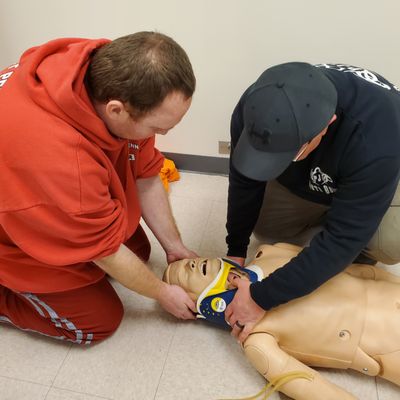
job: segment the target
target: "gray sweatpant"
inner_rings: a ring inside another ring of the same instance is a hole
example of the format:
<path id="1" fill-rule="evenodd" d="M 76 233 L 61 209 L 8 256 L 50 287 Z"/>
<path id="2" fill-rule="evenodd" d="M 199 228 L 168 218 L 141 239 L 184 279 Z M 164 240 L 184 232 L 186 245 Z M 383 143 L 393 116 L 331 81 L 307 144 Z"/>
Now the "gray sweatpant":
<path id="1" fill-rule="evenodd" d="M 260 242 L 268 242 L 272 238 L 275 240 L 291 242 L 302 245 L 301 240 L 295 239 L 300 237 L 308 238 L 307 232 L 315 233 L 318 227 L 322 227 L 326 213 L 329 207 L 303 199 L 293 194 L 287 189 L 276 181 L 272 181 L 267 184 L 264 200 L 256 226 L 253 233 Z M 395 195 L 389 208 L 383 218 L 376 232 L 363 252 L 367 256 L 388 265 L 396 264 L 400 262 L 400 183 Z"/>

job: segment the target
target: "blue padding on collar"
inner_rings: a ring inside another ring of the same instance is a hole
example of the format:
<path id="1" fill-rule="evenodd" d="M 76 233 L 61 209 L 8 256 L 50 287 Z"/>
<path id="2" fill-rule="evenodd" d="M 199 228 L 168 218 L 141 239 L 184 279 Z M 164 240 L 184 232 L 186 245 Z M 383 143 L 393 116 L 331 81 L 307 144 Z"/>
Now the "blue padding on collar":
<path id="1" fill-rule="evenodd" d="M 225 321 L 225 312 L 226 308 L 230 303 L 232 301 L 237 289 L 221 289 L 221 291 L 204 297 L 199 306 L 199 310 L 198 318 L 206 319 L 208 321 L 229 328 L 231 328 L 229 324 Z M 222 268 L 229 269 L 229 270 L 234 269 L 240 270 L 249 276 L 249 280 L 253 283 L 259 280 L 258 276 L 255 272 L 243 267 L 231 260 L 223 258 Z M 208 293 L 216 289 L 214 288 L 209 288 Z M 219 284 L 222 282 L 217 282 L 216 287 Z"/>

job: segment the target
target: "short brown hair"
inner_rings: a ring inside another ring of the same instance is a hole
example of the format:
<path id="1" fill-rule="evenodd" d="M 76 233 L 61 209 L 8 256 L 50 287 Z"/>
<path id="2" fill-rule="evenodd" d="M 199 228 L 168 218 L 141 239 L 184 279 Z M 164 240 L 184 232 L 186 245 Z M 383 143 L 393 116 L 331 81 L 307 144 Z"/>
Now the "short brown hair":
<path id="1" fill-rule="evenodd" d="M 194 94 L 196 81 L 190 61 L 185 51 L 171 38 L 163 34 L 155 32 L 139 32 L 113 40 L 98 49 L 93 54 L 85 78 L 87 88 L 92 99 L 99 102 L 106 102 L 113 99 L 127 103 L 133 108 L 134 116 L 139 118 L 152 110 L 162 103 L 166 96 L 175 91 L 179 91 L 189 98 Z"/>

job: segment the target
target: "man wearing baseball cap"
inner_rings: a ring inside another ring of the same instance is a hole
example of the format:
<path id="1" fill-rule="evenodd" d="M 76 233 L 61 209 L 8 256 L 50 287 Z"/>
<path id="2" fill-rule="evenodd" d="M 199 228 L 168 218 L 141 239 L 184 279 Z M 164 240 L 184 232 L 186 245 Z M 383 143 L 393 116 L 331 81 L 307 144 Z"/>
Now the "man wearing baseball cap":
<path id="1" fill-rule="evenodd" d="M 342 64 L 313 64 L 292 62 L 268 68 L 243 94 L 233 113 L 231 123 L 231 138 L 232 148 L 230 166 L 227 229 L 228 256 L 243 265 L 251 233 L 262 239 L 289 240 L 320 224 L 323 229 L 314 236 L 309 245 L 296 257 L 262 281 L 253 284 L 238 282 L 238 291 L 226 312 L 227 319 L 233 328 L 233 334 L 243 341 L 265 311 L 310 293 L 354 261 L 391 264 L 400 263 L 400 90 L 380 75 L 366 69 Z"/>

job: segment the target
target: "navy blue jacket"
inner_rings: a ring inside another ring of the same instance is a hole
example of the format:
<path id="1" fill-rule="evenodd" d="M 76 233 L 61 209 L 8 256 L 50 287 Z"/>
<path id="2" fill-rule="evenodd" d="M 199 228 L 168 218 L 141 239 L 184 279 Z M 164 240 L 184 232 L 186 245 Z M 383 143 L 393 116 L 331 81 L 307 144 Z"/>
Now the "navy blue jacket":
<path id="1" fill-rule="evenodd" d="M 396 190 L 400 175 L 400 90 L 378 74 L 361 68 L 338 64 L 318 64 L 320 68 L 333 83 L 338 93 L 337 120 L 331 124 L 320 144 L 306 159 L 292 164 L 276 179 L 293 193 L 305 199 L 330 206 L 323 230 L 314 237 L 310 244 L 295 258 L 262 281 L 251 285 L 250 289 L 253 300 L 266 310 L 307 294 L 344 269 L 361 251 L 368 244 L 390 204 Z M 248 179 L 235 170 L 230 164 L 227 229 L 228 256 L 245 257 L 250 236 L 258 217 L 263 200 L 266 183 Z M 231 123 L 232 152 L 243 129 L 242 106 L 250 87 L 242 96 L 233 113 Z"/>

